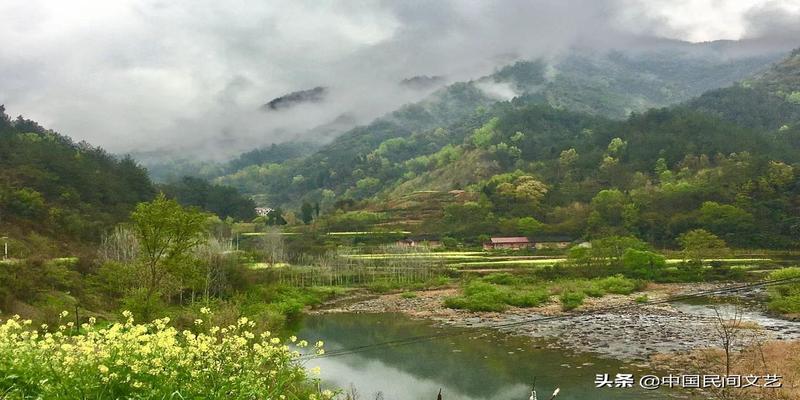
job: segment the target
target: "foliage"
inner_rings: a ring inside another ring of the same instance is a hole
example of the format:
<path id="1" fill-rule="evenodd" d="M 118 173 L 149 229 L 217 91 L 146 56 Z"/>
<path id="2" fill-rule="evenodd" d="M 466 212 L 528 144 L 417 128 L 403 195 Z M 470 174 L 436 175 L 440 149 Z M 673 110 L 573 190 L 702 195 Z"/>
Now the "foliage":
<path id="1" fill-rule="evenodd" d="M 585 297 L 585 294 L 582 292 L 564 291 L 559 298 L 561 302 L 562 309 L 566 311 L 574 309 L 582 305 Z"/>
<path id="2" fill-rule="evenodd" d="M 482 79 L 454 84 L 441 89 L 420 102 L 407 105 L 367 125 L 351 129 L 305 158 L 247 165 L 220 178 L 220 182 L 228 183 L 250 194 L 263 196 L 267 204 L 298 207 L 303 200 L 318 201 L 324 189 L 365 199 L 389 191 L 397 185 L 422 174 L 430 176 L 459 159 L 472 158 L 467 153 L 480 153 L 493 158 L 487 168 L 501 167 L 504 171 L 480 171 L 484 179 L 494 174 L 525 167 L 528 160 L 550 160 L 571 149 L 581 157 L 566 157 L 566 166 L 585 171 L 589 162 L 598 161 L 597 156 L 605 153 L 613 137 L 626 142 L 627 150 L 617 152 L 616 146 L 610 150 L 623 168 L 632 150 L 634 157 L 648 144 L 629 138 L 631 132 L 624 127 L 605 133 L 606 121 L 586 115 L 623 119 L 630 114 L 687 100 L 706 91 L 733 83 L 775 60 L 775 55 L 722 60 L 716 54 L 705 57 L 690 57 L 670 51 L 646 55 L 618 53 L 574 54 L 562 59 L 554 65 L 543 60 L 523 61 L 505 67 Z M 499 102 L 483 88 L 493 83 L 508 84 L 521 94 L 512 102 Z M 681 147 L 678 153 L 715 153 L 715 149 L 690 146 Z M 665 148 L 663 132 L 648 132 L 659 142 L 650 147 L 656 153 Z M 529 115 L 513 115 L 514 108 L 533 106 L 539 109 Z M 600 133 L 590 138 L 579 133 L 584 130 Z M 616 176 L 614 182 L 624 182 L 624 176 Z M 295 181 L 297 175 L 305 178 Z M 462 154 L 452 158 L 454 152 Z"/>
<path id="3" fill-rule="evenodd" d="M 102 232 L 125 219 L 137 203 L 151 199 L 155 192 L 145 170 L 129 157 L 115 157 L 98 148 L 84 142 L 76 143 L 68 137 L 43 128 L 35 122 L 20 117 L 15 120 L 9 120 L 4 108 L 0 106 L 0 203 L 0 231 L 33 231 L 47 238 L 62 242 L 97 242 Z M 27 241 L 23 241 L 22 246 L 32 246 Z"/>
<path id="4" fill-rule="evenodd" d="M 250 199 L 241 195 L 234 188 L 210 183 L 202 179 L 185 176 L 176 182 L 161 185 L 161 189 L 168 197 L 176 199 L 181 205 L 199 207 L 213 213 L 224 219 L 230 217 L 240 220 L 252 220 L 255 216 L 255 203 Z"/>
<path id="5" fill-rule="evenodd" d="M 627 248 L 622 257 L 622 263 L 628 273 L 640 278 L 651 279 L 655 278 L 666 266 L 666 261 L 664 256 L 656 253 L 644 250 L 639 250 L 632 248 Z"/>
<path id="6" fill-rule="evenodd" d="M 794 281 L 788 282 L 770 287 L 768 291 L 769 297 L 768 308 L 775 312 L 786 314 L 800 314 L 800 267 L 793 267 L 791 268 L 786 268 L 775 271 L 769 274 L 768 280 L 790 280 L 794 279 Z"/>
<path id="7" fill-rule="evenodd" d="M 31 328 L 31 321 L 13 318 L 0 325 L 0 377 L 0 389 L 6 399 L 52 398 L 78 399 L 89 398 L 122 398 L 137 399 L 170 398 L 239 399 L 284 397 L 291 398 L 333 398 L 333 392 L 318 393 L 314 387 L 314 380 L 297 360 L 301 355 L 267 332 L 260 335 L 251 332 L 255 324 L 243 317 L 234 325 L 223 327 L 206 327 L 206 322 L 198 318 L 195 328 L 201 332 L 180 331 L 169 326 L 170 318 L 160 319 L 148 324 L 135 324 L 131 313 L 125 313 L 127 321 L 104 327 L 96 326 L 93 319 L 80 327 L 63 322 L 54 333 Z M 322 342 L 312 347 L 318 354 L 322 354 Z M 70 330 L 79 330 L 80 334 L 70 336 Z M 307 343 L 299 340 L 297 347 L 305 347 Z"/>
<path id="8" fill-rule="evenodd" d="M 138 241 L 140 258 L 139 263 L 142 272 L 143 284 L 141 294 L 144 317 L 149 319 L 153 300 L 163 287 L 164 281 L 168 276 L 177 276 L 181 274 L 190 258 L 193 249 L 203 243 L 205 230 L 206 216 L 198 211 L 184 208 L 173 200 L 169 200 L 162 194 L 151 202 L 139 204 L 131 215 L 132 225 Z"/>
<path id="9" fill-rule="evenodd" d="M 452 297 L 445 299 L 445 306 L 450 308 L 461 309 L 466 309 L 472 311 L 504 311 L 508 306 L 527 307 L 534 307 L 542 304 L 549 299 L 549 294 L 546 290 L 535 288 L 522 289 L 518 288 L 514 289 L 495 284 L 489 283 L 479 280 L 475 280 L 468 283 L 464 288 L 464 294 L 461 296 Z"/>
<path id="10" fill-rule="evenodd" d="M 713 257 L 722 256 L 728 254 L 729 250 L 724 240 L 709 232 L 703 229 L 694 229 L 683 234 L 679 237 L 679 241 L 683 249 L 685 255 L 688 259 L 698 261 L 705 257 Z"/>

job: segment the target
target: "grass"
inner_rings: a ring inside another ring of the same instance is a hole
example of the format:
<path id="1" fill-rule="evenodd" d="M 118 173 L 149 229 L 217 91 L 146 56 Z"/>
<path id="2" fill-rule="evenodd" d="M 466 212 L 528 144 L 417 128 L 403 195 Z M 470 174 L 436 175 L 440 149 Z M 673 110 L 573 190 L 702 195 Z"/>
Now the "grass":
<path id="1" fill-rule="evenodd" d="M 493 273 L 483 277 L 465 282 L 461 295 L 445 299 L 445 306 L 450 308 L 465 309 L 472 311 L 505 311 L 509 306 L 520 307 L 538 307 L 548 302 L 552 294 L 558 294 L 563 310 L 569 310 L 579 307 L 586 297 L 600 297 L 610 294 L 618 294 L 627 295 L 643 288 L 645 282 L 630 279 L 620 276 L 612 276 L 595 279 L 565 279 L 552 282 L 540 282 L 529 276 L 523 276 L 506 273 Z"/>
<path id="2" fill-rule="evenodd" d="M 409 258 L 432 259 L 482 259 L 482 252 L 410 252 L 408 253 L 386 253 L 364 254 L 357 254 L 343 255 L 343 257 L 358 259 L 383 260 L 387 260 Z"/>
<path id="3" fill-rule="evenodd" d="M 325 235 L 338 236 L 350 236 L 371 235 L 387 235 L 408 234 L 412 233 L 408 231 L 346 231 L 342 232 L 329 232 Z"/>
<path id="4" fill-rule="evenodd" d="M 244 232 L 239 234 L 242 235 L 240 236 L 247 237 L 263 236 L 267 235 L 267 232 Z M 292 232 L 277 232 L 278 234 L 283 236 L 300 235 L 300 233 Z"/>
<path id="5" fill-rule="evenodd" d="M 377 280 L 366 285 L 366 289 L 372 292 L 379 293 L 385 293 L 394 292 L 402 290 L 407 292 L 413 290 L 421 290 L 450 285 L 451 279 L 444 276 L 438 276 L 422 282 L 403 282 L 384 280 Z"/>
<path id="6" fill-rule="evenodd" d="M 566 262 L 566 258 L 546 258 L 544 259 L 515 259 L 507 260 L 509 259 L 496 260 L 488 259 L 485 261 L 474 261 L 459 263 L 460 266 L 469 268 L 472 267 L 481 267 L 490 268 L 494 266 L 538 267 L 537 266 L 555 265 L 559 263 Z"/>
<path id="7" fill-rule="evenodd" d="M 401 293 L 401 297 L 406 299 L 410 299 L 417 298 L 417 293 L 409 291 L 408 291 Z"/>
<path id="8" fill-rule="evenodd" d="M 256 263 L 252 263 L 246 264 L 246 267 L 253 270 L 273 268 L 283 268 L 288 267 L 291 265 L 287 263 L 275 263 L 273 264 L 261 262 L 254 262 Z"/>
<path id="9" fill-rule="evenodd" d="M 481 279 L 477 279 L 468 283 L 463 289 L 463 295 L 445 299 L 445 306 L 450 308 L 465 309 L 472 311 L 505 311 L 509 306 L 524 307 L 537 307 L 549 301 L 550 294 L 544 287 L 525 287 L 515 284 L 513 286 L 491 283 Z M 498 273 L 495 277 L 488 277 L 490 281 L 503 281 L 508 278 Z"/>

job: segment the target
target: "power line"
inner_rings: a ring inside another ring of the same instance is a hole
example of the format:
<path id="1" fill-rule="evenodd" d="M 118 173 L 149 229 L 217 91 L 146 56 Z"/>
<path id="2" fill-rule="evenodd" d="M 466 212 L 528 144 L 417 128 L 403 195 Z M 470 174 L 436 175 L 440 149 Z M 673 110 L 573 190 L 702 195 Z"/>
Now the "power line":
<path id="1" fill-rule="evenodd" d="M 757 287 L 764 287 L 795 282 L 800 282 L 800 277 L 793 277 L 745 284 L 712 290 L 701 291 L 684 295 L 672 296 L 660 300 L 641 303 L 634 303 L 611 306 L 593 310 L 588 312 L 551 316 L 537 317 L 510 322 L 483 326 L 483 328 L 496 329 L 524 325 L 536 322 L 544 322 L 556 320 L 576 318 L 595 315 L 624 309 L 661 304 L 717 294 L 731 293 Z M 299 357 L 301 359 L 315 359 L 339 356 L 369 351 L 380 348 L 413 344 L 448 337 L 460 336 L 472 332 L 468 330 L 451 332 L 426 335 L 421 335 L 365 345 L 344 349 L 336 350 L 319 355 L 311 354 Z"/>

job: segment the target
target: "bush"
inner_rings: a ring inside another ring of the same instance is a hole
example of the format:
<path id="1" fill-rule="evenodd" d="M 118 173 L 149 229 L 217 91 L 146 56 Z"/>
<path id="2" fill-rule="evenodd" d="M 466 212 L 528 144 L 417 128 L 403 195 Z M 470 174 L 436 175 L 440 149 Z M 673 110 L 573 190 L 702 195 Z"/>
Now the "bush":
<path id="1" fill-rule="evenodd" d="M 769 298 L 768 308 L 775 312 L 786 314 L 795 314 L 800 313 L 800 282 L 796 281 L 775 286 L 770 288 L 768 292 Z M 796 279 L 800 280 L 800 267 L 793 267 L 791 268 L 786 268 L 774 271 L 769 276 L 768 280 L 775 280 Z"/>
<path id="2" fill-rule="evenodd" d="M 646 303 L 650 300 L 649 299 L 648 295 L 644 294 L 635 298 L 636 303 Z"/>
<path id="3" fill-rule="evenodd" d="M 537 307 L 547 302 L 550 296 L 549 292 L 543 289 L 534 289 L 534 290 L 518 293 L 510 293 L 506 301 L 510 305 L 518 307 Z"/>
<path id="4" fill-rule="evenodd" d="M 226 328 L 206 327 L 199 318 L 195 326 L 201 333 L 181 332 L 170 326 L 167 318 L 144 324 L 135 324 L 130 313 L 125 312 L 126 321 L 102 328 L 91 323 L 82 325 L 83 334 L 71 336 L 67 334 L 69 327 L 63 325 L 54 333 L 31 330 L 31 321 L 11 319 L 0 325 L 0 377 L 0 390 L 6 399 L 51 398 L 79 399 L 84 398 L 168 399 L 183 398 L 223 399 L 228 400 L 262 398 L 309 398 L 313 395 L 328 399 L 334 397 L 331 391 L 320 393 L 314 388 L 317 383 L 298 360 L 299 354 L 284 346 L 281 341 L 266 334 L 257 337 L 251 330 L 254 324 L 246 318 L 239 319 L 236 325 Z M 313 347 L 321 355 L 322 342 Z M 297 345 L 304 348 L 308 343 L 300 341 Z"/>
<path id="5" fill-rule="evenodd" d="M 549 300 L 549 294 L 544 288 L 525 289 L 527 288 L 510 288 L 496 285 L 479 280 L 475 280 L 468 283 L 464 289 L 464 295 L 445 299 L 445 306 L 449 308 L 461 309 L 465 309 L 473 311 L 491 311 L 498 312 L 506 310 L 508 306 L 525 307 L 533 307 L 541 305 Z"/>
<path id="6" fill-rule="evenodd" d="M 520 279 L 515 276 L 508 273 L 492 273 L 481 279 L 485 282 L 501 285 L 512 285 L 520 283 Z"/>
<path id="7" fill-rule="evenodd" d="M 662 255 L 648 251 L 638 250 L 629 247 L 624 253 L 622 257 L 622 264 L 630 275 L 640 278 L 647 278 L 651 279 L 657 276 L 666 266 L 666 260 Z"/>
<path id="8" fill-rule="evenodd" d="M 414 292 L 406 291 L 408 292 L 403 292 L 401 295 L 402 298 L 408 299 L 412 299 L 417 297 L 417 294 Z"/>
<path id="9" fill-rule="evenodd" d="M 571 291 L 565 291 L 561 294 L 560 298 L 562 310 L 566 311 L 574 309 L 582 305 L 584 300 L 585 296 L 583 292 Z"/>
<path id="10" fill-rule="evenodd" d="M 442 238 L 442 242 L 443 246 L 447 249 L 454 249 L 458 248 L 458 242 L 455 238 L 446 236 Z"/>
<path id="11" fill-rule="evenodd" d="M 630 279 L 625 278 L 619 275 L 603 278 L 596 281 L 596 283 L 605 293 L 622 294 L 628 295 L 637 289 L 637 283 Z"/>

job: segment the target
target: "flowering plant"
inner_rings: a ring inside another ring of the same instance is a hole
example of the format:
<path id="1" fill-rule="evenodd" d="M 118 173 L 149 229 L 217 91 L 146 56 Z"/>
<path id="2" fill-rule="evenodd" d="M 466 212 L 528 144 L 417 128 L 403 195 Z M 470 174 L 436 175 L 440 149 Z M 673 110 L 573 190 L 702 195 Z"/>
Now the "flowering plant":
<path id="1" fill-rule="evenodd" d="M 335 393 L 318 389 L 319 381 L 299 363 L 300 353 L 267 332 L 256 334 L 251 331 L 255 324 L 246 318 L 240 318 L 236 325 L 203 328 L 201 319 L 195 322 L 203 332 L 179 331 L 169 325 L 169 317 L 138 325 L 129 311 L 125 311 L 125 322 L 103 327 L 96 326 L 94 319 L 81 326 L 81 334 L 70 335 L 74 323 L 63 324 L 51 333 L 45 324 L 39 329 L 33 329 L 31 320 L 23 320 L 16 316 L 0 324 L 0 399 L 45 398 L 80 399 L 331 399 Z M 318 354 L 324 353 L 320 342 L 312 348 Z M 304 340 L 293 345 L 300 348 L 308 345 Z"/>

